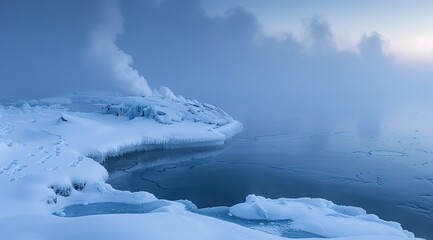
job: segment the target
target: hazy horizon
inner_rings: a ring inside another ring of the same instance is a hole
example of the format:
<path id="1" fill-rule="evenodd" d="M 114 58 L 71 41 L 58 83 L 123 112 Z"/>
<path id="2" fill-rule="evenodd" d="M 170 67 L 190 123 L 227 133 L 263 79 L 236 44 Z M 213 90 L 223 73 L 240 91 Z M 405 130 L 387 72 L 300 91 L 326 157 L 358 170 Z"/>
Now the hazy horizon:
<path id="1" fill-rule="evenodd" d="M 267 4 L 257 1 L 215 1 L 203 0 L 173 1 L 84 1 L 64 2 L 45 0 L 40 2 L 23 4 L 19 1 L 2 1 L 0 8 L 0 27 L 3 33 L 0 44 L 2 53 L 0 75 L 2 82 L 1 95 L 28 98 L 57 95 L 75 91 L 106 90 L 117 91 L 127 95 L 144 95 L 161 86 L 167 86 L 176 94 L 217 105 L 247 124 L 260 125 L 269 121 L 284 125 L 291 121 L 308 122 L 323 119 L 323 125 L 344 119 L 359 119 L 375 126 L 390 110 L 403 108 L 407 104 L 432 102 L 433 70 L 429 63 L 430 40 L 429 15 L 415 11 L 426 2 L 411 3 L 395 2 L 392 9 L 389 1 L 373 6 L 370 1 L 350 5 L 335 1 L 325 4 L 312 1 L 303 2 L 277 1 Z M 398 61 L 398 36 L 408 39 L 407 33 L 418 28 L 418 36 L 425 36 L 425 53 L 414 64 Z M 397 6 L 404 7 L 404 14 L 415 19 L 398 18 L 391 10 Z M 352 36 L 344 45 L 341 40 L 346 33 Z M 353 25 L 352 32 L 347 33 L 349 24 Z M 351 16 L 355 9 L 360 10 Z M 274 15 L 269 9 L 275 9 Z M 398 32 L 396 26 L 402 27 Z"/>

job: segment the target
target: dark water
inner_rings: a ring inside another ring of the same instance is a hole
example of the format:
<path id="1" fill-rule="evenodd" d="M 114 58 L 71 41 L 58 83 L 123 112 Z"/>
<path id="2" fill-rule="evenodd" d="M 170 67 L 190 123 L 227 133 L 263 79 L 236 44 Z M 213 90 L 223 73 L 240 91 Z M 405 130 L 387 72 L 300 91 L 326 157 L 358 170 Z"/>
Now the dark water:
<path id="1" fill-rule="evenodd" d="M 421 135 L 391 135 L 379 138 L 370 137 L 362 138 L 350 132 L 323 132 L 298 134 L 286 133 L 261 136 L 239 137 L 220 148 L 195 148 L 180 150 L 141 152 L 107 160 L 105 166 L 111 175 L 108 181 L 115 189 L 134 191 L 149 191 L 159 198 L 172 200 L 189 199 L 199 207 L 230 206 L 244 201 L 246 196 L 251 193 L 271 198 L 286 197 L 290 198 L 307 197 L 325 198 L 338 204 L 362 207 L 369 213 L 377 214 L 382 219 L 396 221 L 402 224 L 404 229 L 414 232 L 417 237 L 433 239 L 433 152 L 428 151 L 432 138 Z"/>

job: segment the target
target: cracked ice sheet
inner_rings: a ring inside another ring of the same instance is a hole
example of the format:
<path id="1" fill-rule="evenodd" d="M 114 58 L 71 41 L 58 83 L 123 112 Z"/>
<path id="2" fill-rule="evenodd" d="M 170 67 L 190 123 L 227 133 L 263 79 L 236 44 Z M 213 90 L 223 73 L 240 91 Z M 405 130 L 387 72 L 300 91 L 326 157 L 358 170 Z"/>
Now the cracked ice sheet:
<path id="1" fill-rule="evenodd" d="M 69 205 L 103 202 L 148 203 L 158 200 L 151 194 L 146 192 L 133 193 L 115 190 L 105 182 L 108 176 L 107 171 L 98 163 L 87 156 L 93 156 L 99 160 L 131 151 L 161 147 L 165 148 L 177 146 L 181 147 L 204 145 L 222 144 L 228 136 L 232 136 L 241 129 L 241 125 L 235 121 L 219 128 L 209 124 L 185 121 L 168 125 L 160 124 L 151 119 L 118 117 L 96 113 L 70 112 L 60 105 L 46 106 L 31 106 L 24 104 L 21 108 L 9 107 L 0 107 L 0 236 L 8 239 L 26 239 L 30 238 L 53 239 L 74 239 L 85 236 L 91 238 L 137 238 L 141 236 L 154 236 L 154 239 L 204 239 L 278 239 L 278 237 L 230 223 L 188 212 L 182 204 L 170 202 L 170 205 L 159 208 L 148 214 L 112 214 L 78 217 L 73 219 L 57 217 L 51 214 Z M 372 229 L 365 229 L 361 238 L 358 233 L 350 235 L 350 230 L 345 229 L 346 235 L 359 239 L 371 239 L 370 231 L 382 227 L 367 217 L 366 223 Z M 404 239 L 413 237 L 400 228 L 396 228 L 400 235 L 381 235 L 381 239 Z"/>

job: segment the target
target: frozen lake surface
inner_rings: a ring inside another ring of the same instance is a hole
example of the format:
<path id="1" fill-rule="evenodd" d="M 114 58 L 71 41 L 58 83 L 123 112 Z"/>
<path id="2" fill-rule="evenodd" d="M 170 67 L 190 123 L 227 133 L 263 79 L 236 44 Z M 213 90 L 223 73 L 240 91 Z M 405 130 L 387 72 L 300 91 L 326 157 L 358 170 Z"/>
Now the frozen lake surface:
<path id="1" fill-rule="evenodd" d="M 109 159 L 104 163 L 110 174 L 109 184 L 118 189 L 133 191 L 149 191 L 159 198 L 172 200 L 189 199 L 200 208 L 219 206 L 230 206 L 243 201 L 247 195 L 252 193 L 271 198 L 287 197 L 296 198 L 301 197 L 324 198 L 341 205 L 348 205 L 361 207 L 385 220 L 392 220 L 401 223 L 404 228 L 414 232 L 416 236 L 431 239 L 433 234 L 433 152 L 428 151 L 428 145 L 431 139 L 418 133 L 398 136 L 391 135 L 387 138 L 359 137 L 350 132 L 323 132 L 298 134 L 286 133 L 256 136 L 240 136 L 221 148 L 201 148 L 181 150 L 157 151 L 136 153 L 121 157 Z"/>

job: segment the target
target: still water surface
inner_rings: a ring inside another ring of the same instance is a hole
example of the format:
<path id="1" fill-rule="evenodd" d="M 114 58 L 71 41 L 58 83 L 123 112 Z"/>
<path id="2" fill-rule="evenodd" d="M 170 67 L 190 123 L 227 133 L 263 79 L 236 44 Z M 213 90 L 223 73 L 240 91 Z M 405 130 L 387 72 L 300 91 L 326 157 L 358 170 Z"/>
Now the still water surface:
<path id="1" fill-rule="evenodd" d="M 295 134 L 290 132 L 270 135 L 248 136 L 239 136 L 222 147 L 142 152 L 110 159 L 104 164 L 110 175 L 108 183 L 117 189 L 133 191 L 149 191 L 159 198 L 171 200 L 189 199 L 199 207 L 230 206 L 244 201 L 246 196 L 252 193 L 270 198 L 286 197 L 290 198 L 307 197 L 328 199 L 338 204 L 362 207 L 369 213 L 377 214 L 381 219 L 397 221 L 402 224 L 404 229 L 414 232 L 417 237 L 433 239 L 433 152 L 428 150 L 432 139 L 419 133 L 407 135 L 390 135 L 379 139 L 372 137 L 362 138 L 351 132 L 323 132 Z"/>

